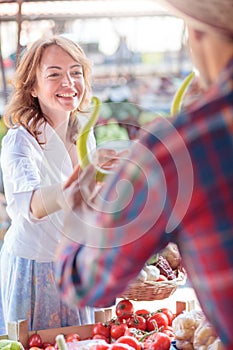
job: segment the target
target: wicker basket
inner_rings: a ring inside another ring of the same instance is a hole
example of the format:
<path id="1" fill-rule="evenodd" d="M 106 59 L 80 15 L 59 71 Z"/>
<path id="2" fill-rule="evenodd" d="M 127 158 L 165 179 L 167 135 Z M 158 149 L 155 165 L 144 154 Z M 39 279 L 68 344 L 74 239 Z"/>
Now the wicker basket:
<path id="1" fill-rule="evenodd" d="M 118 297 L 138 301 L 146 301 L 161 300 L 167 298 L 173 294 L 176 290 L 178 286 L 185 284 L 186 280 L 186 273 L 183 267 L 179 267 L 177 273 L 177 278 L 169 281 L 158 281 L 160 282 L 153 281 L 149 281 L 141 282 L 136 280 L 130 283 L 130 284 L 123 293 Z"/>

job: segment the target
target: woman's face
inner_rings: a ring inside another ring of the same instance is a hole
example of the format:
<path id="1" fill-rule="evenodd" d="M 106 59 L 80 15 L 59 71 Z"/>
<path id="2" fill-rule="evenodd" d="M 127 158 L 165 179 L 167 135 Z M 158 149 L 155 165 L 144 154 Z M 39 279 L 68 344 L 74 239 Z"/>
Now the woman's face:
<path id="1" fill-rule="evenodd" d="M 73 58 L 57 45 L 53 45 L 46 48 L 43 54 L 40 65 L 37 70 L 36 77 L 36 84 L 32 92 L 32 96 L 37 97 L 43 113 L 54 120 L 55 118 L 65 114 L 67 115 L 79 106 L 85 91 L 85 83 L 81 64 L 73 59 Z"/>

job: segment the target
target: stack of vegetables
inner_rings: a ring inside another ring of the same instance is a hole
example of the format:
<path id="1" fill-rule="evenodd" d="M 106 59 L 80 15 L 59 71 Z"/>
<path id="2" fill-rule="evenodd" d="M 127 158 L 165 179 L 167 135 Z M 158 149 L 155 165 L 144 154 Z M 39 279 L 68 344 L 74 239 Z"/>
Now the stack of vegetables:
<path id="1" fill-rule="evenodd" d="M 151 281 L 167 281 L 176 279 L 178 277 L 179 267 L 181 263 L 181 259 L 179 251 L 176 244 L 170 242 L 165 249 L 158 254 L 154 255 L 151 259 L 149 259 L 144 267 L 139 274 L 137 278 L 140 282 Z"/>

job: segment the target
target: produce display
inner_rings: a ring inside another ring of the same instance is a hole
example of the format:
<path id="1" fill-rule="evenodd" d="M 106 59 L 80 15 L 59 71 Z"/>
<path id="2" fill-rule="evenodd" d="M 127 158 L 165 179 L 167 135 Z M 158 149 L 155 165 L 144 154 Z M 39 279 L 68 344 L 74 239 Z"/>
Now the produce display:
<path id="1" fill-rule="evenodd" d="M 176 345 L 177 349 L 190 350 L 222 350 L 223 346 L 214 329 L 210 323 L 206 319 L 202 311 L 193 310 L 188 312 L 187 311 L 182 313 L 175 318 L 172 323 L 173 328 L 174 336 L 176 340 Z"/>
<path id="2" fill-rule="evenodd" d="M 129 101 L 114 102 L 109 100 L 103 102 L 101 107 L 100 112 L 99 118 L 97 124 L 97 128 L 95 128 L 95 134 L 98 145 L 104 141 L 109 140 L 126 138 L 131 140 L 136 138 L 140 127 L 140 116 L 142 112 L 140 106 L 134 104 Z M 119 125 L 119 129 L 118 129 L 111 125 L 114 123 Z M 155 118 L 155 114 L 153 112 L 153 119 Z M 107 130 L 104 130 L 106 126 Z"/>
<path id="3" fill-rule="evenodd" d="M 178 277 L 179 269 L 178 269 L 181 263 L 181 259 L 179 251 L 176 244 L 172 243 L 169 243 L 164 250 L 157 254 L 147 261 L 146 265 L 144 266 L 142 270 L 139 274 L 136 280 L 143 282 L 148 281 L 158 281 L 156 282 L 173 280 Z"/>
<path id="4" fill-rule="evenodd" d="M 144 349 L 149 350 L 170 350 L 171 343 L 174 338 L 174 334 L 172 328 L 172 323 L 174 316 L 171 310 L 164 308 L 152 312 L 148 310 L 144 309 L 135 310 L 131 301 L 127 299 L 122 299 L 115 305 L 115 317 L 106 322 L 98 322 L 93 325 L 90 337 L 82 340 L 80 334 L 74 332 L 64 335 L 60 334 L 55 337 L 54 342 L 49 343 L 44 341 L 38 333 L 32 333 L 28 339 L 26 349 L 31 350 L 73 350 L 77 349 L 100 350 L 114 349 L 115 350 L 140 350 Z M 23 350 L 14 348 L 13 350 Z"/>
<path id="5" fill-rule="evenodd" d="M 126 102 L 116 103 L 106 102 L 103 105 L 97 96 L 92 96 L 93 111 L 88 121 L 81 131 L 76 143 L 78 156 L 81 168 L 84 169 L 90 162 L 88 155 L 87 141 L 90 130 L 95 127 L 98 122 L 98 127 L 95 131 L 96 140 L 98 145 L 109 140 L 127 140 L 136 138 L 137 132 L 140 128 L 138 121 L 136 123 L 140 116 L 140 109 L 132 103 Z M 172 116 L 180 111 L 185 93 L 193 79 L 195 75 L 192 71 L 184 80 L 175 95 L 173 99 L 170 113 Z M 98 181 L 102 181 L 106 174 L 106 172 L 102 169 L 97 169 L 96 177 Z M 107 116 L 108 121 L 105 123 L 102 122 Z M 99 117 L 100 111 L 102 116 L 101 123 Z M 151 114 L 148 118 L 151 119 Z M 130 117 L 129 116 L 133 117 L 133 121 Z M 115 110 L 117 106 L 117 111 Z"/>
<path id="6" fill-rule="evenodd" d="M 31 333 L 23 347 L 19 341 L 5 340 L 0 340 L 0 350 L 180 350 L 222 350 L 222 344 L 213 328 L 207 321 L 201 310 L 184 311 L 176 316 L 169 308 L 164 307 L 152 311 L 145 309 L 136 309 L 132 302 L 128 299 L 120 299 L 115 306 L 115 316 L 107 322 L 97 322 L 90 326 L 89 332 L 86 337 L 83 337 L 80 327 L 76 328 L 72 327 L 72 332 L 62 334 L 63 327 L 59 329 L 59 334 L 54 335 L 54 339 L 50 342 L 37 332 Z"/>
<path id="7" fill-rule="evenodd" d="M 95 129 L 95 134 L 97 141 L 97 145 L 100 145 L 108 141 L 123 140 L 129 140 L 129 136 L 127 131 L 124 127 L 120 126 L 118 122 L 117 121 L 113 119 L 109 119 L 106 123 L 102 125 L 98 125 Z"/>
<path id="8" fill-rule="evenodd" d="M 165 248 L 165 249 L 154 255 L 148 260 L 136 278 L 130 282 L 126 288 L 119 297 L 137 301 L 146 301 L 161 300 L 170 297 L 180 285 L 185 285 L 187 275 L 182 263 L 179 251 L 177 245 L 173 243 L 169 243 Z"/>

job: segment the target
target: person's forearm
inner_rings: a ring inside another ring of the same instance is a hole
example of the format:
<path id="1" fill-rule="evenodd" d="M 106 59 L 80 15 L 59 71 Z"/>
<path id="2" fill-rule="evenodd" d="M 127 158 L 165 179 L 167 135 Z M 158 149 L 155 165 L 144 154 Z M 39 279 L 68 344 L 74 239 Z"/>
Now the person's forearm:
<path id="1" fill-rule="evenodd" d="M 37 190 L 35 190 L 32 196 L 30 209 L 33 216 L 39 219 L 44 217 L 61 209 L 61 207 L 59 203 L 59 199 L 61 198 L 62 194 L 62 190 L 63 184 L 59 183 L 54 185 L 43 187 Z"/>

